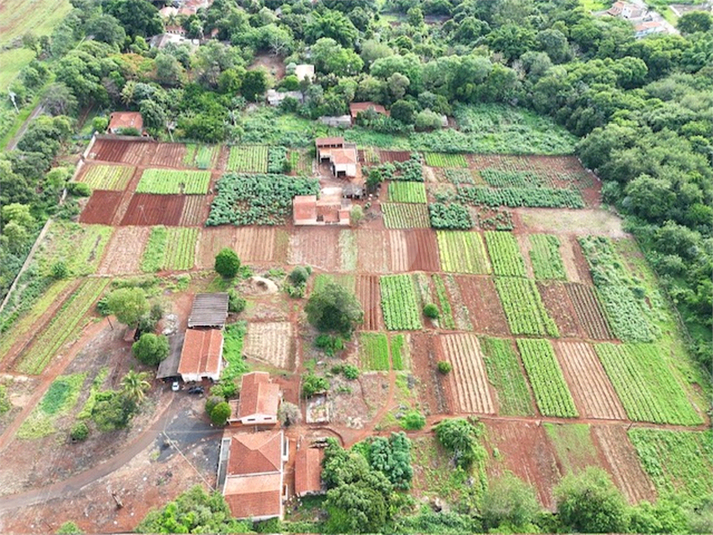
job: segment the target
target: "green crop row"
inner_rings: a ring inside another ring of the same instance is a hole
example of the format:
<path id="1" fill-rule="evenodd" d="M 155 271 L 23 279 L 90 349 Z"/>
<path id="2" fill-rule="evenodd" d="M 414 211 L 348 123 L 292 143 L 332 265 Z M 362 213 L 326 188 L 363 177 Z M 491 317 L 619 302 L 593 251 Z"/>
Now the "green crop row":
<path id="1" fill-rule="evenodd" d="M 467 162 L 465 158 L 462 154 L 453 154 L 437 152 L 426 152 L 425 157 L 426 165 L 434 167 L 459 167 L 463 168 L 467 167 Z"/>
<path id="2" fill-rule="evenodd" d="M 430 227 L 428 211 L 426 205 L 422 204 L 394 203 L 382 203 L 381 206 L 384 218 L 384 224 L 386 228 L 393 229 L 424 228 Z"/>
<path id="3" fill-rule="evenodd" d="M 529 253 L 534 274 L 536 279 L 545 279 L 566 280 L 566 275 L 560 251 L 560 241 L 555 235 L 535 234 L 529 236 L 531 248 Z"/>
<path id="4" fill-rule="evenodd" d="M 514 207 L 570 208 L 584 208 L 585 204 L 580 192 L 568 189 L 548 188 L 494 188 L 483 186 L 464 186 L 458 188 L 457 197 L 463 203 L 493 207 L 503 206 Z"/>
<path id="5" fill-rule="evenodd" d="M 90 188 L 98 190 L 108 190 L 123 191 L 128 185 L 136 168 L 130 166 L 114 165 L 91 165 L 83 175 L 79 177 L 78 181 L 87 184 Z"/>
<path id="6" fill-rule="evenodd" d="M 198 236 L 198 228 L 188 228 L 155 226 L 152 230 L 142 261 L 141 267 L 144 272 L 150 273 L 165 270 L 188 270 L 193 268 L 195 256 L 195 248 Z"/>
<path id="7" fill-rule="evenodd" d="M 87 225 L 64 221 L 53 221 L 45 238 L 38 249 L 36 260 L 40 273 L 44 276 L 50 276 L 54 265 L 60 262 L 65 265 L 70 275 L 75 276 L 89 275 L 96 271 L 113 231 L 111 227 L 99 225 Z"/>
<path id="8" fill-rule="evenodd" d="M 499 275 L 511 277 L 526 277 L 525 265 L 516 239 L 513 233 L 497 231 L 485 231 L 485 239 L 495 275 Z"/>
<path id="9" fill-rule="evenodd" d="M 215 167 L 215 163 L 219 150 L 218 146 L 201 145 L 198 149 L 195 159 L 195 166 L 200 169 L 209 169 Z"/>
<path id="10" fill-rule="evenodd" d="M 418 182 L 396 181 L 390 181 L 388 187 L 388 197 L 391 202 L 402 203 L 427 203 L 425 184 Z"/>
<path id="11" fill-rule="evenodd" d="M 57 312 L 53 319 L 47 326 L 33 341 L 30 348 L 23 353 L 17 367 L 18 372 L 30 374 L 39 374 L 46 367 L 50 360 L 65 344 L 71 337 L 75 336 L 82 320 L 93 304 L 101 295 L 110 280 L 105 278 L 91 278 L 85 280 Z"/>
<path id="12" fill-rule="evenodd" d="M 437 236 L 442 270 L 447 272 L 481 274 L 488 274 L 492 272 L 481 234 L 474 232 L 448 231 L 438 231 Z"/>
<path id="13" fill-rule="evenodd" d="M 384 276 L 380 278 L 381 300 L 382 310 L 386 327 L 390 330 L 417 330 L 422 328 L 421 316 L 413 280 L 409 274 Z"/>
<path id="14" fill-rule="evenodd" d="M 167 194 L 204 194 L 208 192 L 211 176 L 209 171 L 193 171 L 161 169 L 146 169 L 142 175 L 136 190 L 137 193 Z"/>
<path id="15" fill-rule="evenodd" d="M 548 184 L 547 178 L 532 171 L 522 171 L 504 170 L 492 168 L 487 168 L 479 171 L 480 175 L 488 185 L 498 188 L 527 188 L 529 189 L 542 187 Z"/>
<path id="16" fill-rule="evenodd" d="M 287 150 L 285 147 L 277 146 L 270 146 L 268 152 L 268 161 L 267 172 L 273 174 L 278 174 L 287 172 L 289 169 L 289 163 L 287 157 Z"/>
<path id="17" fill-rule="evenodd" d="M 453 312 L 448 297 L 447 291 L 443 280 L 440 275 L 433 274 L 432 277 L 441 314 L 439 320 L 441 326 L 446 329 L 451 330 L 455 330 L 456 328 Z"/>
<path id="18" fill-rule="evenodd" d="M 228 159 L 227 166 L 227 171 L 261 173 L 268 173 L 268 147 L 265 145 L 240 145 L 231 147 Z"/>
<path id="19" fill-rule="evenodd" d="M 437 229 L 468 230 L 473 227 L 473 222 L 470 213 L 466 207 L 458 203 L 451 203 L 447 204 L 441 203 L 435 203 L 428 206 L 431 227 Z"/>
<path id="20" fill-rule="evenodd" d="M 545 335 L 559 337 L 558 329 L 554 321 L 549 315 L 546 310 L 534 282 L 529 279 L 502 277 L 497 277 L 495 282 L 512 334 Z"/>
<path id="21" fill-rule="evenodd" d="M 408 351 L 405 335 L 401 334 L 396 334 L 391 337 L 390 344 L 390 350 L 392 362 L 392 366 L 395 371 L 400 371 L 407 369 Z"/>
<path id="22" fill-rule="evenodd" d="M 453 184 L 459 185 L 460 184 L 474 184 L 474 180 L 471 171 L 468 169 L 445 169 L 444 171 L 446 179 Z"/>
<path id="23" fill-rule="evenodd" d="M 688 425 L 696 425 L 703 422 L 689 401 L 683 388 L 676 380 L 664 359 L 660 354 L 663 349 L 655 344 L 620 344 L 602 343 L 595 345 L 595 349 L 630 419 L 649 422 Z"/>
<path id="24" fill-rule="evenodd" d="M 489 381 L 495 387 L 498 397 L 499 413 L 503 415 L 515 415 L 530 416 L 535 414 L 533 403 L 513 342 L 509 340 L 489 337 L 483 337 L 479 339 Z"/>
<path id="25" fill-rule="evenodd" d="M 227 173 L 217 183 L 218 194 L 212 204 L 210 214 L 205 225 L 212 226 L 224 224 L 245 225 L 284 225 L 286 215 L 291 214 L 293 198 L 298 195 L 316 195 L 319 191 L 319 182 L 311 178 L 292 177 L 283 175 L 245 174 Z"/>
<path id="26" fill-rule="evenodd" d="M 578 413 L 566 382 L 550 342 L 546 340 L 518 339 L 517 344 L 526 370 L 535 395 L 536 401 L 541 413 L 546 416 L 567 417 L 577 417 Z"/>
<path id="27" fill-rule="evenodd" d="M 713 434 L 710 430 L 699 432 L 635 428 L 628 431 L 629 439 L 636 449 L 642 466 L 654 483 L 660 495 L 674 493 L 696 498 L 708 495 L 713 491 Z"/>
<path id="28" fill-rule="evenodd" d="M 389 360 L 389 349 L 388 340 L 386 334 L 380 333 L 359 333 L 359 349 L 360 365 L 362 369 L 372 371 L 389 371 L 390 367 Z"/>

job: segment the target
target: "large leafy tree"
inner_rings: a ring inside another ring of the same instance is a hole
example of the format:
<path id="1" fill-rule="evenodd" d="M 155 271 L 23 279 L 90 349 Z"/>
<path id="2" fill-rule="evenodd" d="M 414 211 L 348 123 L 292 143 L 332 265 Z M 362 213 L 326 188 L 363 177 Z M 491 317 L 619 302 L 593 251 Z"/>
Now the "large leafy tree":
<path id="1" fill-rule="evenodd" d="M 169 355 L 169 345 L 167 337 L 162 335 L 156 335 L 152 333 L 144 333 L 137 342 L 133 343 L 132 350 L 136 358 L 144 364 L 151 366 L 156 366 Z"/>
<path id="2" fill-rule="evenodd" d="M 163 32 L 163 23 L 156 7 L 145 0 L 115 0 L 106 5 L 106 11 L 120 22 L 127 34 L 132 37 L 139 36 L 144 37 L 156 35 Z"/>
<path id="3" fill-rule="evenodd" d="M 363 322 L 364 315 L 361 305 L 353 294 L 343 286 L 336 283 L 330 282 L 318 291 L 313 292 L 305 308 L 309 322 L 321 331 L 332 331 L 347 335 L 351 334 L 357 325 Z"/>
<path id="4" fill-rule="evenodd" d="M 143 290 L 139 288 L 125 288 L 112 291 L 107 298 L 107 307 L 117 318 L 120 322 L 130 326 L 135 326 L 141 317 L 149 313 L 150 309 L 150 305 Z"/>

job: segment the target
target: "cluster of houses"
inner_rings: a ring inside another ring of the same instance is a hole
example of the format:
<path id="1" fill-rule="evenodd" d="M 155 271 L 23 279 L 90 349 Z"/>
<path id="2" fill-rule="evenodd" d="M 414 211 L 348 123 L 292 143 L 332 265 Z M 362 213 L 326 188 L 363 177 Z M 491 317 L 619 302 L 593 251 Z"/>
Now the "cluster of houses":
<path id="1" fill-rule="evenodd" d="M 634 25 L 635 37 L 640 38 L 653 34 L 675 33 L 675 29 L 668 23 L 663 18 L 660 14 L 649 10 L 646 4 L 642 2 L 635 2 L 615 1 L 609 9 L 600 14 L 620 18 L 629 21 Z"/>
<path id="2" fill-rule="evenodd" d="M 309 447 L 298 448 L 296 442 L 287 437 L 279 421 L 278 412 L 284 397 L 280 387 L 268 373 L 259 371 L 242 375 L 239 399 L 231 401 L 231 414 L 221 442 L 217 481 L 233 516 L 238 519 L 264 520 L 283 517 L 285 502 L 293 495 L 300 497 L 323 492 L 321 477 L 322 450 Z M 184 382 L 218 381 L 224 366 L 222 333 L 228 314 L 228 295 L 224 293 L 196 294 L 190 314 L 181 352 L 174 352 L 161 363 L 157 377 L 171 380 L 179 376 Z M 296 450 L 293 456 L 293 470 L 288 470 L 291 458 L 291 449 Z M 292 479 L 294 473 L 294 488 L 290 488 Z"/>

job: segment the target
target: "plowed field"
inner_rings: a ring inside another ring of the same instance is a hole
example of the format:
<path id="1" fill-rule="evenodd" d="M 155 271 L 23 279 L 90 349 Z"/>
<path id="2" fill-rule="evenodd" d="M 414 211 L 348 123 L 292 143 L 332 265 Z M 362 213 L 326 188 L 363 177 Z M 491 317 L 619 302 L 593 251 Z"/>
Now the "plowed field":
<path id="1" fill-rule="evenodd" d="M 450 389 L 454 393 L 450 396 L 454 403 L 454 411 L 466 413 L 495 414 L 495 408 L 489 386 L 482 354 L 477 336 L 469 334 L 452 334 L 450 335 L 442 335 L 437 338 L 441 345 L 441 351 L 446 360 L 452 364 L 452 370 L 447 376 Z"/>
<path id="2" fill-rule="evenodd" d="M 581 342 L 570 342 L 556 341 L 554 344 L 556 353 L 578 408 L 582 416 L 590 418 L 613 419 L 626 420 L 626 414 L 593 348 L 588 344 Z"/>
<path id="3" fill-rule="evenodd" d="M 418 230 L 414 229 L 406 231 L 389 231 L 391 258 L 391 272 L 426 271 L 430 272 L 439 271 L 440 267 L 435 235 L 430 229 Z"/>
<path id="4" fill-rule="evenodd" d="M 126 213 L 122 219 L 121 226 L 136 225 L 155 225 L 178 226 L 180 222 L 186 197 L 181 195 L 139 194 L 134 194 L 131 199 Z"/>
<path id="5" fill-rule="evenodd" d="M 412 154 L 408 151 L 384 150 L 379 150 L 378 152 L 381 163 L 392 162 L 404 162 L 409 160 Z"/>
<path id="6" fill-rule="evenodd" d="M 357 276 L 356 289 L 357 297 L 361 304 L 364 312 L 364 322 L 361 326 L 362 330 L 373 331 L 379 330 L 384 328 L 381 316 L 379 281 L 379 277 L 374 275 L 369 276 Z"/>
<path id="7" fill-rule="evenodd" d="M 122 191 L 109 191 L 95 190 L 92 194 L 87 204 L 81 214 L 79 220 L 81 223 L 94 224 L 111 225 L 115 214 L 123 195 Z"/>
<path id="8" fill-rule="evenodd" d="M 653 502 L 656 497 L 656 492 L 653 484 L 647 475 L 642 469 L 635 449 L 630 442 L 625 428 L 619 426 L 604 425 L 592 427 L 592 432 L 607 463 L 608 471 L 612 476 L 615 483 L 623 492 L 631 504 L 637 503 L 643 500 Z"/>
<path id="9" fill-rule="evenodd" d="M 585 337 L 584 331 L 580 329 L 578 322 L 567 291 L 565 285 L 561 283 L 553 282 L 544 283 L 538 282 L 537 285 L 545 307 L 550 315 L 554 320 L 562 337 Z"/>
<path id="10" fill-rule="evenodd" d="M 208 217 L 211 204 L 211 196 L 194 195 L 190 195 L 186 197 L 180 221 L 180 226 L 203 226 Z"/>
<path id="11" fill-rule="evenodd" d="M 292 337 L 292 330 L 290 322 L 268 322 L 264 323 L 249 323 L 243 353 L 246 357 L 255 359 L 280 368 L 291 369 L 294 364 L 291 359 Z"/>
<path id="12" fill-rule="evenodd" d="M 198 242 L 196 264 L 200 268 L 209 269 L 214 267 L 215 261 L 215 256 L 224 248 L 235 248 L 237 232 L 237 228 L 232 226 L 220 226 L 201 229 Z"/>
<path id="13" fill-rule="evenodd" d="M 607 321 L 604 315 L 598 300 L 592 288 L 588 286 L 579 284 L 566 284 L 566 290 L 572 302 L 577 319 L 589 337 L 598 340 L 603 340 L 612 339 L 613 337 Z"/>
<path id="14" fill-rule="evenodd" d="M 235 243 L 234 248 L 241 260 L 251 262 L 272 262 L 274 259 L 274 254 L 277 230 L 275 227 L 239 227 L 235 233 Z"/>
<path id="15" fill-rule="evenodd" d="M 98 273 L 104 275 L 112 275 L 141 273 L 141 261 L 151 230 L 149 227 L 141 227 L 129 226 L 116 228 L 112 237 L 108 245 L 106 254 L 99 268 Z"/>
<path id="16" fill-rule="evenodd" d="M 441 359 L 437 353 L 436 345 L 433 336 L 423 333 L 411 333 L 410 338 L 411 343 L 410 352 L 412 369 L 418 380 L 418 395 L 425 414 L 448 414 L 450 409 L 446 391 L 443 384 L 445 378 L 436 370 L 436 363 Z"/>
<path id="17" fill-rule="evenodd" d="M 163 166 L 179 168 L 185 167 L 183 161 L 186 150 L 185 145 L 176 143 L 161 143 L 157 145 L 155 153 L 151 157 L 149 166 Z"/>
<path id="18" fill-rule="evenodd" d="M 511 334 L 505 315 L 492 279 L 488 277 L 464 276 L 456 276 L 463 300 L 469 312 L 470 319 L 476 333 L 506 336 Z"/>
<path id="19" fill-rule="evenodd" d="M 137 165 L 141 162 L 145 154 L 151 154 L 155 151 L 156 145 L 152 143 L 139 141 L 97 140 L 94 145 L 89 155 L 90 159 L 101 161 L 132 164 Z"/>
<path id="20" fill-rule="evenodd" d="M 288 263 L 295 265 L 309 265 L 325 271 L 338 271 L 340 267 L 339 229 L 333 228 L 295 228 L 290 239 L 290 244 L 288 256 Z"/>
<path id="21" fill-rule="evenodd" d="M 369 273 L 386 273 L 390 271 L 389 258 L 389 247 L 386 233 L 382 231 L 360 229 L 356 231 L 357 241 L 357 264 L 359 271 Z"/>

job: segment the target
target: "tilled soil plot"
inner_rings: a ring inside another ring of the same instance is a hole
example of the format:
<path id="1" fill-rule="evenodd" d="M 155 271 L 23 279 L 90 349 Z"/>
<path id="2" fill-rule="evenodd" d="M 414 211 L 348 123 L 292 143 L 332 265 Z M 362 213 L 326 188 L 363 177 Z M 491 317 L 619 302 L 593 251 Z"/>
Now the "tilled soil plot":
<path id="1" fill-rule="evenodd" d="M 562 337 L 570 337 L 579 338 L 584 337 L 584 331 L 580 329 L 565 284 L 557 282 L 538 282 L 537 287 L 547 310 L 555 322 Z"/>
<path id="2" fill-rule="evenodd" d="M 123 195 L 123 191 L 109 191 L 95 190 L 92 194 L 89 200 L 81 214 L 79 220 L 81 223 L 94 224 L 111 225 L 115 214 Z"/>
<path id="3" fill-rule="evenodd" d="M 403 162 L 408 161 L 411 157 L 411 153 L 408 151 L 386 150 L 379 150 L 378 152 L 381 163 L 392 162 Z"/>
<path id="4" fill-rule="evenodd" d="M 437 349 L 433 336 L 425 333 L 411 333 L 410 338 L 411 343 L 410 352 L 412 369 L 418 380 L 418 395 L 425 414 L 448 414 L 452 411 L 443 382 L 443 376 L 436 370 L 437 362 L 442 359 L 437 353 Z"/>
<path id="5" fill-rule="evenodd" d="M 597 340 L 604 340 L 613 339 L 613 335 L 599 302 L 592 288 L 586 285 L 570 283 L 565 285 L 567 293 L 571 300 L 578 321 L 590 338 Z"/>
<path id="6" fill-rule="evenodd" d="M 468 309 L 470 320 L 476 333 L 504 336 L 510 336 L 510 330 L 492 278 L 481 276 L 455 276 L 456 280 L 460 288 L 464 303 Z"/>
<path id="7" fill-rule="evenodd" d="M 357 239 L 357 265 L 360 272 L 371 273 L 386 273 L 390 271 L 389 260 L 389 248 L 386 231 L 360 229 L 356 231 Z"/>
<path id="8" fill-rule="evenodd" d="M 264 322 L 258 323 L 250 322 L 248 326 L 243 353 L 246 357 L 258 360 L 280 368 L 292 369 L 294 365 L 292 346 L 292 330 L 290 322 Z"/>
<path id="9" fill-rule="evenodd" d="M 604 457 L 608 470 L 617 486 L 623 492 L 630 504 L 634 504 L 644 500 L 652 502 L 656 499 L 656 492 L 653 484 L 641 467 L 639 459 L 635 449 L 630 443 L 624 426 L 606 425 L 592 426 L 592 433 Z"/>
<path id="10" fill-rule="evenodd" d="M 364 312 L 364 322 L 360 327 L 362 330 L 375 331 L 384 329 L 380 301 L 380 296 L 379 277 L 375 275 L 357 276 L 356 287 L 356 291 L 357 297 L 361 304 Z"/>
<path id="11" fill-rule="evenodd" d="M 155 225 L 178 226 L 180 222 L 186 197 L 182 195 L 134 194 L 131 199 L 127 210 L 121 222 L 121 226 L 140 225 Z"/>
<path id="12" fill-rule="evenodd" d="M 211 205 L 212 196 L 194 195 L 188 195 L 186 198 L 180 221 L 180 226 L 203 226 L 208 217 Z"/>
<path id="13" fill-rule="evenodd" d="M 99 140 L 98 140 L 95 143 L 89 156 L 91 159 L 110 162 L 125 163 L 136 165 L 140 164 L 145 155 L 152 154 L 156 149 L 156 145 L 152 143 L 140 141 Z"/>
<path id="14" fill-rule="evenodd" d="M 206 269 L 214 267 L 215 257 L 223 248 L 235 248 L 237 232 L 237 228 L 232 226 L 220 226 L 216 227 L 209 227 L 201 229 L 198 242 L 196 264 L 200 268 Z"/>
<path id="15" fill-rule="evenodd" d="M 235 243 L 234 247 L 240 259 L 244 261 L 251 262 L 266 263 L 274 261 L 274 255 L 277 230 L 273 227 L 240 227 L 235 230 Z"/>
<path id="16" fill-rule="evenodd" d="M 553 489 L 561 477 L 554 452 L 544 429 L 535 422 L 528 422 L 500 420 L 487 420 L 486 424 L 490 445 L 499 450 L 503 463 L 489 463 L 488 468 L 492 475 L 500 476 L 504 470 L 508 470 L 518 477 L 535 487 L 540 502 L 548 509 L 553 510 L 554 506 Z"/>
<path id="17" fill-rule="evenodd" d="M 440 265 L 435 233 L 428 229 L 413 229 L 411 230 L 393 230 L 389 232 L 391 255 L 391 272 L 398 272 L 423 271 L 432 272 L 440 271 Z"/>
<path id="18" fill-rule="evenodd" d="M 140 273 L 142 256 L 151 231 L 150 227 L 143 227 L 130 226 L 116 228 L 112 237 L 107 247 L 107 251 L 98 270 L 99 275 L 114 275 Z"/>
<path id="19" fill-rule="evenodd" d="M 156 148 L 155 153 L 151 155 L 150 164 L 152 166 L 161 166 L 178 168 L 182 168 L 186 167 L 183 161 L 185 155 L 186 149 L 185 145 L 176 143 L 159 143 Z"/>
<path id="20" fill-rule="evenodd" d="M 555 350 L 580 414 L 588 418 L 613 419 L 626 420 L 626 414 L 592 346 L 583 342 L 574 342 L 554 341 Z"/>
<path id="21" fill-rule="evenodd" d="M 339 244 L 339 228 L 311 228 L 303 227 L 294 229 L 291 236 L 288 258 L 288 263 L 294 265 L 308 265 L 329 272 L 339 271 L 341 260 Z"/>

